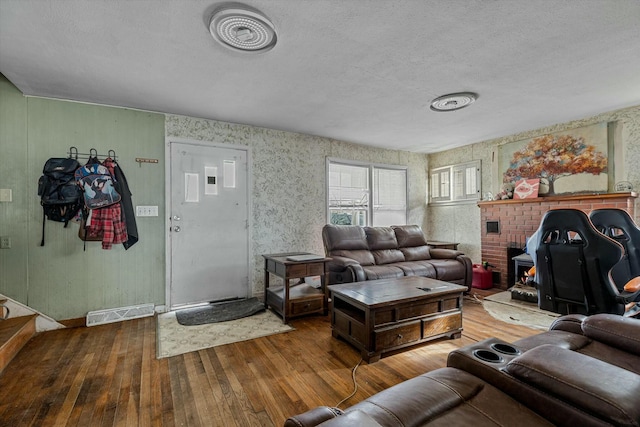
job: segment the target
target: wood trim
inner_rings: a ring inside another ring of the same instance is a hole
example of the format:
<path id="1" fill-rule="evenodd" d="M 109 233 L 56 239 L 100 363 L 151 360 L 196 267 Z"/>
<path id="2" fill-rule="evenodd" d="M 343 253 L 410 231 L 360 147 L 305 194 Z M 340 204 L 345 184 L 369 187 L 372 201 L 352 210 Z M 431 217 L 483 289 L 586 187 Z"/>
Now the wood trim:
<path id="1" fill-rule="evenodd" d="M 481 207 L 500 204 L 521 203 L 529 203 L 552 202 L 557 201 L 559 202 L 581 200 L 603 200 L 621 198 L 637 198 L 638 194 L 635 192 L 624 192 L 620 193 L 582 194 L 551 196 L 526 199 L 509 199 L 505 200 L 483 201 L 478 202 L 477 205 Z"/>
<path id="2" fill-rule="evenodd" d="M 3 321 L 0 336 L 2 342 L 0 342 L 0 371 L 1 373 L 4 369 L 14 357 L 35 334 L 35 320 L 37 315 L 21 316 Z"/>
<path id="3" fill-rule="evenodd" d="M 68 328 L 86 327 L 86 319 L 85 317 L 81 317 L 79 318 L 75 318 L 63 320 L 59 320 L 58 322 Z"/>

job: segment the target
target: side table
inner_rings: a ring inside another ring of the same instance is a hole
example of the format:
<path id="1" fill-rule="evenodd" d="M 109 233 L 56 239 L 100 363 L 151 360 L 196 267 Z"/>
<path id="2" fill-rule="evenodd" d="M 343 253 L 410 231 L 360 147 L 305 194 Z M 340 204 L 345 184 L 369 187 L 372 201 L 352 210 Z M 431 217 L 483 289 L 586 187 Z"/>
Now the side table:
<path id="1" fill-rule="evenodd" d="M 426 244 L 434 248 L 450 249 L 457 250 L 459 243 L 455 242 L 446 242 L 442 241 L 428 240 Z"/>
<path id="2" fill-rule="evenodd" d="M 314 313 L 322 313 L 326 315 L 328 311 L 327 296 L 325 280 L 325 265 L 330 259 L 322 256 L 312 259 L 301 261 L 293 261 L 287 258 L 292 256 L 303 255 L 314 255 L 306 252 L 296 252 L 292 253 L 269 254 L 261 255 L 265 258 L 264 277 L 264 298 L 265 308 L 270 307 L 282 317 L 285 324 L 289 318 Z M 303 279 L 311 276 L 320 276 L 321 285 L 319 289 L 303 282 L 291 284 L 291 279 Z M 270 286 L 270 274 L 280 277 L 283 281 L 283 285 L 276 287 Z"/>

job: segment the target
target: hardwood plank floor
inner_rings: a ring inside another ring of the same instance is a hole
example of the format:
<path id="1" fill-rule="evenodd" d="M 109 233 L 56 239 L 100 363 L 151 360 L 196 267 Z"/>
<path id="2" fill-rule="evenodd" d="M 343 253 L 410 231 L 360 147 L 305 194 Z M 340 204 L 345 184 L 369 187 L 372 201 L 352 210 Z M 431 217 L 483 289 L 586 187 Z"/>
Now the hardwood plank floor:
<path id="1" fill-rule="evenodd" d="M 154 318 L 146 318 L 88 328 L 73 328 L 42 333 L 33 338 L 0 375 L 0 426 L 281 426 L 287 417 L 319 405 L 335 405 L 353 392 L 352 370 L 360 360 L 360 354 L 345 342 L 332 337 L 328 316 L 312 316 L 291 320 L 294 331 L 159 360 L 155 359 L 156 327 Z M 388 387 L 425 372 L 445 366 L 447 354 L 454 349 L 490 337 L 511 341 L 540 332 L 526 327 L 503 323 L 491 317 L 473 297 L 466 297 L 463 309 L 463 333 L 461 339 L 443 339 L 384 356 L 374 364 L 361 363 L 357 371 L 358 391 L 340 407 L 346 408 Z M 480 298 L 494 292 L 474 289 L 473 293 Z"/>

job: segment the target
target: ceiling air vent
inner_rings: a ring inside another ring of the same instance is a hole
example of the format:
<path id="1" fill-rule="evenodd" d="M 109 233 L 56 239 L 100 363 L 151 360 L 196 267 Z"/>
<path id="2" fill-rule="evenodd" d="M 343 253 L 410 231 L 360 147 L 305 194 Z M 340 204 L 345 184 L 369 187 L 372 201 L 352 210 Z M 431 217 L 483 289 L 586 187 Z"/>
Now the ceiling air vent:
<path id="1" fill-rule="evenodd" d="M 477 94 L 469 92 L 461 92 L 441 96 L 435 99 L 431 103 L 431 110 L 441 112 L 454 111 L 465 107 L 474 102 L 477 98 Z"/>
<path id="2" fill-rule="evenodd" d="M 236 6 L 215 11 L 211 17 L 209 24 L 209 30 L 214 39 L 223 45 L 234 50 L 254 52 L 265 52 L 273 48 L 277 41 L 277 36 L 273 24 L 263 15 L 259 12 L 254 10 L 250 10 L 244 6 Z"/>

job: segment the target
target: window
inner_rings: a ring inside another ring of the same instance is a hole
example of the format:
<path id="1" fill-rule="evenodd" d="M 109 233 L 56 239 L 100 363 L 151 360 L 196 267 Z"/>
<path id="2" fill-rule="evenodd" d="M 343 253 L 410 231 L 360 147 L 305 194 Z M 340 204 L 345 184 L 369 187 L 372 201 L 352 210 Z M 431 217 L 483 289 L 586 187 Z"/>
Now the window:
<path id="1" fill-rule="evenodd" d="M 480 186 L 481 174 L 481 162 L 479 160 L 471 162 L 436 168 L 431 171 L 430 176 L 430 187 L 429 203 L 433 204 L 444 203 L 459 203 L 479 200 L 481 192 Z"/>
<path id="2" fill-rule="evenodd" d="M 327 221 L 332 224 L 371 226 L 385 226 L 406 224 L 407 198 L 407 171 L 406 167 L 379 165 L 351 162 L 334 159 L 327 159 L 328 188 L 327 195 L 327 208 L 328 216 Z"/>

